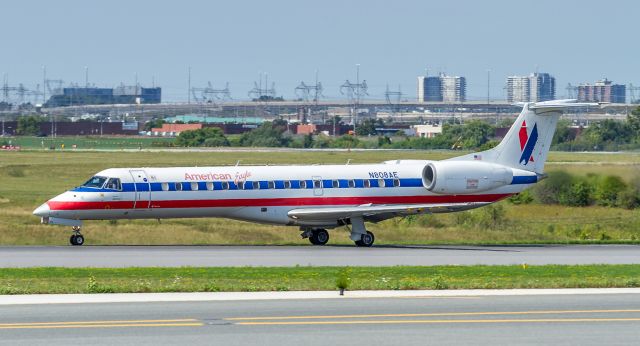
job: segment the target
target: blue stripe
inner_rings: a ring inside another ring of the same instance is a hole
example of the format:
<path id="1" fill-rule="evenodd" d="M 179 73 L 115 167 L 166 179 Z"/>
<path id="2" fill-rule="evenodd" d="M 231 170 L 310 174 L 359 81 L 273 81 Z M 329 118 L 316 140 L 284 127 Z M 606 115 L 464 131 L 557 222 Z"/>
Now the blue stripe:
<path id="1" fill-rule="evenodd" d="M 511 184 L 532 184 L 537 182 L 537 176 L 513 176 Z"/>
<path id="2" fill-rule="evenodd" d="M 191 182 L 168 182 L 164 183 L 156 182 L 151 183 L 122 183 L 122 192 L 148 191 L 159 192 L 164 191 L 162 185 L 167 183 L 168 191 L 179 191 L 174 187 L 178 184 L 182 184 L 182 191 L 191 191 Z M 338 188 L 349 188 L 349 181 L 353 180 L 355 184 L 355 188 L 364 188 L 365 180 L 368 180 L 371 188 L 380 188 L 379 181 L 384 181 L 384 187 L 394 187 L 394 179 L 336 179 L 338 182 Z M 400 187 L 423 187 L 422 178 L 405 178 L 400 180 Z M 118 192 L 117 190 L 100 188 L 100 189 L 80 186 L 69 191 L 76 192 Z M 523 177 L 513 177 L 513 184 L 527 184 L 537 182 L 537 176 L 525 176 Z M 274 180 L 275 189 L 284 189 L 285 180 Z M 333 180 L 322 180 L 322 188 L 333 188 Z M 222 181 L 213 181 L 213 190 L 223 190 Z M 300 189 L 300 180 L 289 180 L 291 184 L 291 189 Z M 268 189 L 269 180 L 264 181 L 258 181 L 260 189 Z M 207 181 L 203 182 L 194 182 L 198 184 L 198 190 L 207 190 Z M 306 182 L 306 189 L 313 189 L 313 180 L 302 180 Z M 238 190 L 237 185 L 229 180 L 229 190 Z M 252 190 L 252 181 L 247 181 L 247 190 Z"/>

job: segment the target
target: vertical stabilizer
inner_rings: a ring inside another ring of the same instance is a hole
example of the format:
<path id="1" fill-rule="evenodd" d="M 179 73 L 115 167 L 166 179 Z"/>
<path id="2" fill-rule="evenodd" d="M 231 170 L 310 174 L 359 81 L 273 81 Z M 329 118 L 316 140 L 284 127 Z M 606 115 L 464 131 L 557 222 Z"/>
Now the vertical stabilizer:
<path id="1" fill-rule="evenodd" d="M 478 160 L 496 163 L 541 174 L 544 172 L 544 167 L 559 118 L 563 111 L 570 107 L 598 106 L 598 104 L 588 103 L 575 103 L 575 100 L 557 100 L 534 103 L 525 103 L 521 112 L 508 132 L 499 145 L 492 149 L 451 159 L 452 160 Z"/>

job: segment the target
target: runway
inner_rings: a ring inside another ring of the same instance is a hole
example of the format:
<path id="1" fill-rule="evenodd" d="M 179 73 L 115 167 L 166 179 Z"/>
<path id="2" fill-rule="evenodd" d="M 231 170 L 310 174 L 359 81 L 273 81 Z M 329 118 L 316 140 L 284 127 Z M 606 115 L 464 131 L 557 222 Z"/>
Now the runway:
<path id="1" fill-rule="evenodd" d="M 640 294 L 585 294 L 577 295 L 474 296 L 445 297 L 303 299 L 230 301 L 21 305 L 3 306 L 0 316 L 0 344 L 15 345 L 133 344 L 142 345 L 175 344 L 204 345 L 320 345 L 426 345 L 490 344 L 495 345 L 626 345 L 635 344 L 640 337 Z"/>
<path id="2" fill-rule="evenodd" d="M 137 267 L 156 266 L 161 267 L 206 266 L 232 267 L 247 266 L 380 266 L 411 265 L 427 266 L 436 265 L 507 265 L 527 263 L 533 265 L 557 264 L 566 265 L 591 264 L 640 264 L 640 246 L 630 245 L 541 245 L 539 246 L 376 246 L 372 248 L 359 248 L 351 246 L 326 246 L 322 247 L 304 246 L 86 246 L 0 247 L 0 267 L 23 267 L 46 266 L 73 267 Z"/>

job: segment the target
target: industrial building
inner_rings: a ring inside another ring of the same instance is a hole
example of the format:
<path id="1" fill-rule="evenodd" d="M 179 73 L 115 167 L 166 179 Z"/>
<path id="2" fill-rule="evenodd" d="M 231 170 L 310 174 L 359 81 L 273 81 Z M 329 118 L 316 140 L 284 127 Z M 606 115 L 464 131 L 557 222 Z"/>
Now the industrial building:
<path id="1" fill-rule="evenodd" d="M 511 76 L 507 77 L 507 100 L 509 103 L 520 102 L 533 102 L 546 101 L 555 99 L 556 88 L 555 85 L 555 78 L 547 73 L 540 73 L 536 72 L 531 74 L 528 76 Z"/>
<path id="2" fill-rule="evenodd" d="M 58 89 L 46 102 L 46 107 L 74 106 L 79 105 L 125 104 L 156 104 L 161 103 L 161 87 L 146 88 L 138 86 L 126 86 L 122 85 L 115 88 L 79 87 L 69 87 Z"/>
<path id="3" fill-rule="evenodd" d="M 577 87 L 578 91 L 578 100 L 588 102 L 626 103 L 626 85 L 614 84 L 605 78 L 592 84 L 584 83 L 586 84 L 581 84 Z"/>
<path id="4" fill-rule="evenodd" d="M 418 79 L 417 97 L 419 102 L 438 102 L 455 103 L 464 102 L 466 99 L 466 78 L 457 76 L 449 76 L 443 73 L 438 76 L 419 76 Z"/>

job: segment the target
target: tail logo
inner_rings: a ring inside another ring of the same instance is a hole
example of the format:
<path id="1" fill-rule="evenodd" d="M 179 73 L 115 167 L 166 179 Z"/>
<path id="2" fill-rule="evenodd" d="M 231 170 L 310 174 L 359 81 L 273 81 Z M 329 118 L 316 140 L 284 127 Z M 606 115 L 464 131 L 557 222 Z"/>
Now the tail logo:
<path id="1" fill-rule="evenodd" d="M 522 153 L 519 161 L 521 165 L 526 165 L 530 162 L 534 161 L 532 154 L 536 144 L 538 137 L 537 124 L 534 123 L 533 129 L 528 134 L 526 121 L 523 121 L 519 134 L 520 149 Z"/>

